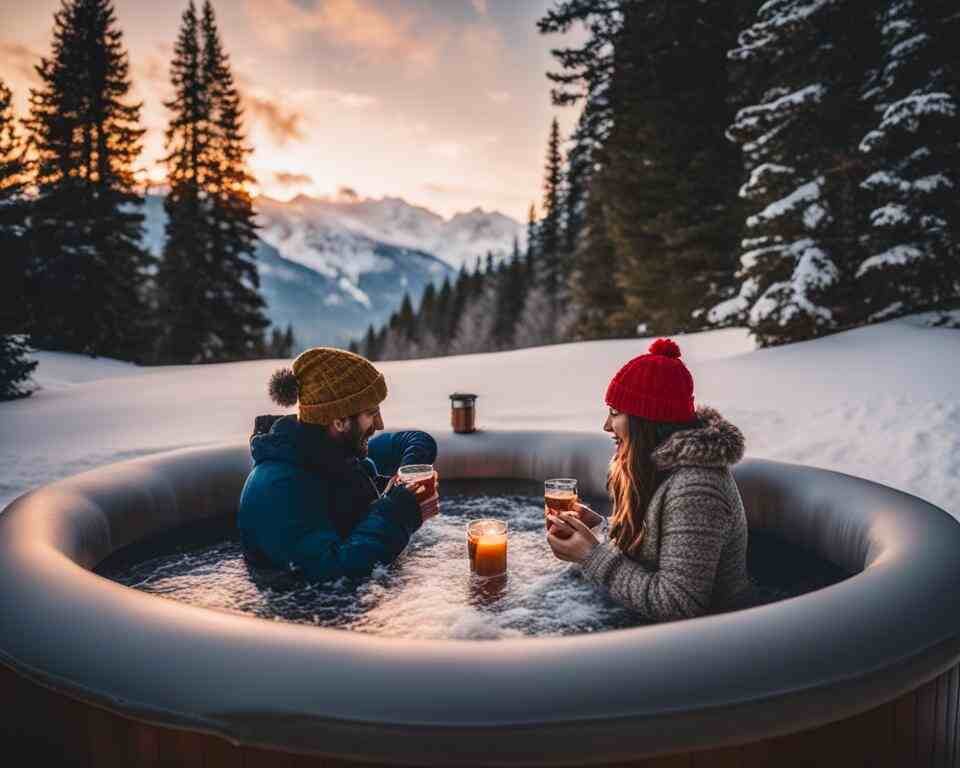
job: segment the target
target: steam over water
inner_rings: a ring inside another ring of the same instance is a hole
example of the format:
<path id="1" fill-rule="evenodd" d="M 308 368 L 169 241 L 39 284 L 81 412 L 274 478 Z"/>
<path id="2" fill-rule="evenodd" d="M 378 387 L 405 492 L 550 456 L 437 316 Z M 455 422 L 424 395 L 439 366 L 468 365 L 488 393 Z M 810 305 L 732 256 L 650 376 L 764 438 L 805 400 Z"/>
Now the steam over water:
<path id="1" fill-rule="evenodd" d="M 246 613 L 268 619 L 344 629 L 399 638 L 496 639 L 506 637 L 565 635 L 631 626 L 642 622 L 578 576 L 575 568 L 555 558 L 545 540 L 542 496 L 520 495 L 443 495 L 441 513 L 421 527 L 399 559 L 390 566 L 378 567 L 369 579 L 318 585 L 301 582 L 285 574 L 255 573 L 247 568 L 237 541 L 224 537 L 200 547 L 154 557 L 105 575 L 123 584 L 149 593 L 208 608 Z M 509 524 L 508 575 L 505 580 L 480 580 L 470 574 L 466 553 L 465 530 L 468 521 L 482 518 L 505 519 Z"/>

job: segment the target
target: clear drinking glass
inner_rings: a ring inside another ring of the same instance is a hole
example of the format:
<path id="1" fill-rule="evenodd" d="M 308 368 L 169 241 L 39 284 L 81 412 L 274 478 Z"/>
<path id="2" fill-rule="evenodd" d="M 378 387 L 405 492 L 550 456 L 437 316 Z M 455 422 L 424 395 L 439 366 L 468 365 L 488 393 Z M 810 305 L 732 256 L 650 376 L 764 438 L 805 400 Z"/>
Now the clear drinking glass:
<path id="1" fill-rule="evenodd" d="M 425 489 L 418 497 L 418 500 L 427 499 L 433 496 L 436 490 L 436 478 L 434 466 L 429 464 L 412 464 L 399 466 L 398 473 L 399 480 L 404 484 L 410 486 L 422 483 Z"/>
<path id="2" fill-rule="evenodd" d="M 598 541 L 602 541 L 607 531 L 607 519 L 602 515 L 591 510 L 581 509 L 579 505 L 578 484 L 576 478 L 555 478 L 546 480 L 544 489 L 545 513 L 560 517 L 566 512 L 574 512 L 591 530 Z M 565 539 L 566 534 L 556 534 Z"/>
<path id="3" fill-rule="evenodd" d="M 546 480 L 544 485 L 545 511 L 557 516 L 564 512 L 576 512 L 578 500 L 578 484 L 576 478 L 556 478 Z"/>

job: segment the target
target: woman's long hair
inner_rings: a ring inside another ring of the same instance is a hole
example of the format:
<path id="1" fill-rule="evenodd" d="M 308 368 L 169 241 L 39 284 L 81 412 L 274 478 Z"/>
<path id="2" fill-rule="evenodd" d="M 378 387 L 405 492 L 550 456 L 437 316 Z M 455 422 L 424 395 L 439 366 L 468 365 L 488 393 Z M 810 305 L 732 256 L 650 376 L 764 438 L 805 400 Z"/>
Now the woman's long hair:
<path id="1" fill-rule="evenodd" d="M 656 447 L 675 432 L 704 426 L 698 419 L 685 423 L 654 422 L 628 414 L 628 436 L 611 461 L 608 473 L 607 488 L 613 502 L 614 509 L 610 522 L 610 536 L 622 552 L 632 556 L 638 552 L 643 540 L 644 530 L 643 522 L 649 503 L 665 476 L 659 472 L 652 458 L 652 454 Z"/>
<path id="2" fill-rule="evenodd" d="M 614 510 L 610 522 L 610 536 L 622 552 L 632 556 L 638 551 L 643 538 L 643 517 L 657 486 L 657 472 L 651 455 L 657 443 L 656 424 L 628 414 L 628 436 L 611 461 L 608 474 L 607 489 L 613 501 Z"/>

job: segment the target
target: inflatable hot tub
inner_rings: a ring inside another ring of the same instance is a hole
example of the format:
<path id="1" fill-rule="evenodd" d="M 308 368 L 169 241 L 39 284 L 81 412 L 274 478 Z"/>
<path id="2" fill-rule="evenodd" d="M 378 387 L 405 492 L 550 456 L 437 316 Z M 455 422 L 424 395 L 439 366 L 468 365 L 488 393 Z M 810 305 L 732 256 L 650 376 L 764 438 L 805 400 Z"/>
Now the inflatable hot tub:
<path id="1" fill-rule="evenodd" d="M 832 586 L 763 606 L 677 622 L 566 637 L 471 641 L 401 640 L 271 621 L 193 607 L 128 589 L 91 572 L 114 551 L 157 534 L 233 511 L 251 462 L 245 444 L 173 452 L 97 469 L 38 489 L 13 501 L 0 518 L 0 740 L 34 759 L 86 765 L 244 764 L 519 765 L 957 765 L 960 640 L 960 525 L 944 511 L 907 494 L 836 472 L 750 459 L 734 468 L 753 531 L 771 532 L 855 574 Z M 442 479 L 579 477 L 584 495 L 602 495 L 611 446 L 606 436 L 558 432 L 486 432 L 438 435 Z"/>

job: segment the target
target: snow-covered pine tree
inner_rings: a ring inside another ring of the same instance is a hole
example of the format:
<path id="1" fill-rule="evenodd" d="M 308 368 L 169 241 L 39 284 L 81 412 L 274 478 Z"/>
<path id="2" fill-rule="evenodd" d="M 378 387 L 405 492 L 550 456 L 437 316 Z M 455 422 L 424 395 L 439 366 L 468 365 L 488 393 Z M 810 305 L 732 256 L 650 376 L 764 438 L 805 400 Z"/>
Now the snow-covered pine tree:
<path id="1" fill-rule="evenodd" d="M 211 2 L 205 0 L 202 13 L 201 34 L 203 41 L 202 76 L 208 92 L 213 128 L 211 150 L 210 186 L 211 266 L 211 286 L 217 295 L 207 300 L 215 305 L 213 334 L 221 341 L 220 359 L 244 359 L 255 355 L 269 321 L 264 314 L 266 304 L 259 292 L 260 283 L 255 255 L 257 240 L 254 208 L 249 187 L 254 180 L 247 166 L 247 158 L 252 150 L 246 145 L 242 127 L 242 108 L 227 56 L 224 52 Z"/>
<path id="2" fill-rule="evenodd" d="M 12 93 L 0 79 L 0 292 L 0 399 L 6 400 L 30 394 L 29 378 L 37 362 L 28 359 L 28 343 L 24 333 L 27 327 L 27 312 L 24 279 L 26 267 L 26 231 L 25 168 L 22 157 L 23 147 L 17 132 L 12 107 Z"/>
<path id="3" fill-rule="evenodd" d="M 744 320 L 760 343 L 767 345 L 806 339 L 845 327 L 854 315 L 853 272 L 860 259 L 859 225 L 861 164 L 857 148 L 870 116 L 869 106 L 861 97 L 862 87 L 877 56 L 877 39 L 868 21 L 881 0 L 852 3 L 835 0 L 770 0 L 759 9 L 755 22 L 741 33 L 728 58 L 742 68 L 738 76 L 745 88 L 744 106 L 726 133 L 741 148 L 749 177 L 739 192 L 756 210 L 748 217 L 740 255 L 740 294 L 710 309 L 708 320 L 717 324 Z"/>
<path id="4" fill-rule="evenodd" d="M 960 47 L 960 10 L 954 1 L 895 0 L 884 8 L 878 17 L 883 43 L 883 59 L 864 96 L 875 106 L 876 119 L 859 146 L 868 161 L 868 175 L 861 185 L 872 194 L 864 257 L 857 268 L 858 291 L 867 323 L 920 310 L 956 306 L 960 300 Z"/>
<path id="5" fill-rule="evenodd" d="M 27 289 L 37 308 L 32 317 L 33 342 L 42 347 L 132 359 L 144 358 L 145 276 L 151 260 L 141 244 L 143 215 L 137 209 L 144 203 L 134 178 L 134 164 L 140 152 L 144 130 L 139 127 L 140 105 L 129 102 L 129 65 L 111 0 L 65 0 L 54 16 L 52 53 L 36 68 L 42 84 L 30 92 L 30 114 L 25 123 L 30 133 L 32 182 L 35 190 L 30 213 L 31 262 Z"/>
<path id="6" fill-rule="evenodd" d="M 466 304 L 457 324 L 457 334 L 450 344 L 449 353 L 454 355 L 479 353 L 491 350 L 497 298 L 496 286 L 493 273 L 484 273 L 483 277 L 488 278 L 483 281 L 479 290 Z"/>

